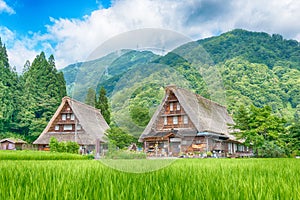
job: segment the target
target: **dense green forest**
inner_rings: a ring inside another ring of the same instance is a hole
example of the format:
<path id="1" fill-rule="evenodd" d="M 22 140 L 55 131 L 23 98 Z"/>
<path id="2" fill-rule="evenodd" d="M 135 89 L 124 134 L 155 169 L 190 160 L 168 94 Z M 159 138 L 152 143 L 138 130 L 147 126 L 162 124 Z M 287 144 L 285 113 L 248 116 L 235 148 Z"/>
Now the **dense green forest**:
<path id="1" fill-rule="evenodd" d="M 258 121 L 264 117 L 257 118 L 253 117 L 255 112 L 258 116 L 270 116 L 264 119 L 270 119 L 270 125 L 274 119 L 277 124 L 283 125 L 284 129 L 277 128 L 276 132 L 283 132 L 275 137 L 266 136 L 268 130 L 253 138 L 260 139 L 262 134 L 269 143 L 259 143 L 260 146 L 272 147 L 295 146 L 289 150 L 299 149 L 300 91 L 300 45 L 297 41 L 284 39 L 281 35 L 253 32 L 237 29 L 217 36 L 196 41 L 185 44 L 164 55 L 157 55 L 149 51 L 125 50 L 114 52 L 96 60 L 73 64 L 64 68 L 60 72 L 56 72 L 53 55 L 46 59 L 44 53 L 38 56 L 32 64 L 26 63 L 22 74 L 18 75 L 8 64 L 5 46 L 1 44 L 1 76 L 0 89 L 1 105 L 0 120 L 0 132 L 23 135 L 30 141 L 38 135 L 66 92 L 62 71 L 66 82 L 66 86 L 69 96 L 84 102 L 89 88 L 99 92 L 102 85 L 106 90 L 109 100 L 112 124 L 116 125 L 137 137 L 141 134 L 164 95 L 164 86 L 174 84 L 192 91 L 226 106 L 238 124 L 242 107 L 246 110 L 242 112 L 248 116 L 247 120 L 248 126 L 239 126 L 244 134 L 259 130 L 267 124 L 259 124 L 253 125 L 253 120 Z M 276 139 L 280 143 L 272 143 Z"/>
<path id="2" fill-rule="evenodd" d="M 39 56 L 38 54 L 32 63 L 26 62 L 22 74 L 18 75 L 15 70 L 10 67 L 5 45 L 2 44 L 0 39 L 0 106 L 0 137 L 15 137 L 22 138 L 30 142 L 35 140 L 46 126 L 61 101 L 61 97 L 66 96 L 65 81 L 62 72 L 58 72 L 55 66 L 55 61 L 52 54 L 47 60 L 43 51 Z"/>
<path id="3" fill-rule="evenodd" d="M 96 91 L 102 86 L 104 86 L 110 98 L 112 117 L 113 122 L 137 137 L 141 133 L 159 104 L 164 94 L 164 87 L 169 84 L 174 84 L 183 87 L 226 106 L 235 119 L 241 106 L 246 106 L 246 110 L 250 111 L 252 106 L 262 110 L 267 105 L 273 115 L 285 121 L 284 125 L 286 131 L 297 130 L 296 126 L 299 122 L 300 110 L 300 46 L 298 41 L 285 39 L 280 35 L 276 34 L 270 35 L 266 33 L 252 32 L 238 29 L 217 36 L 185 44 L 162 56 L 155 55 L 150 52 L 133 50 L 124 52 L 118 57 L 106 62 L 105 69 L 96 64 L 92 67 L 103 70 L 104 74 L 93 78 L 98 84 L 89 87 L 94 87 Z M 78 87 L 71 94 L 79 93 L 83 94 L 87 92 Z M 84 64 L 79 67 L 82 72 L 87 72 Z M 68 66 L 63 72 L 72 71 L 72 66 Z M 67 81 L 67 85 L 71 85 L 75 82 Z M 88 71 L 92 70 L 90 65 Z"/>
<path id="4" fill-rule="evenodd" d="M 149 110 L 150 117 L 152 108 L 158 105 L 163 94 L 162 88 L 168 84 L 176 84 L 189 89 L 197 93 L 227 106 L 230 113 L 234 113 L 241 105 L 248 105 L 252 104 L 257 107 L 270 106 L 273 112 L 285 117 L 289 123 L 299 117 L 300 107 L 300 70 L 300 47 L 298 42 L 294 40 L 286 40 L 277 34 L 270 35 L 265 33 L 252 32 L 238 29 L 217 36 L 185 44 L 164 56 L 158 56 L 146 51 L 125 51 L 116 58 L 114 53 L 102 58 L 105 62 L 105 69 L 99 59 L 91 65 L 83 64 L 79 66 L 82 75 L 94 70 L 103 70 L 102 74 L 97 73 L 92 79 L 95 83 L 88 85 L 98 91 L 100 86 L 104 86 L 112 102 L 113 113 L 120 115 L 122 111 L 131 110 L 135 112 L 140 108 Z M 81 87 L 81 81 L 75 81 L 72 71 L 79 68 L 73 65 L 63 69 L 68 88 L 76 83 L 77 87 L 68 93 L 78 99 L 84 98 L 87 91 L 86 87 Z M 210 80 L 216 80 L 221 79 L 220 83 L 224 98 L 212 98 L 214 87 Z M 139 117 L 136 124 L 144 126 L 148 119 L 143 120 Z M 125 95 L 130 99 L 130 103 L 125 101 Z M 117 98 L 119 93 L 122 97 Z"/>

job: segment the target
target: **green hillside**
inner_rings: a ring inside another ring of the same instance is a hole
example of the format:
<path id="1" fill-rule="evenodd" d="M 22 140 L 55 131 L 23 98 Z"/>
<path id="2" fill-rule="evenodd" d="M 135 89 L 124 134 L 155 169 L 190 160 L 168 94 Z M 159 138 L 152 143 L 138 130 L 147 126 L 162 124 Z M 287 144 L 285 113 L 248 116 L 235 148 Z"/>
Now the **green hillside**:
<path id="1" fill-rule="evenodd" d="M 254 105 L 258 107 L 269 105 L 278 116 L 283 116 L 289 122 L 298 117 L 300 112 L 300 46 L 297 41 L 284 39 L 278 34 L 259 33 L 242 30 L 234 30 L 215 37 L 205 39 L 185 44 L 164 56 L 159 56 L 149 52 L 127 51 L 119 57 L 111 59 L 104 72 L 98 76 L 87 79 L 87 83 L 83 84 L 78 90 L 81 95 L 74 97 L 82 100 L 87 89 L 87 85 L 96 88 L 103 86 L 107 89 L 111 102 L 113 121 L 134 134 L 139 135 L 159 104 L 164 93 L 163 88 L 169 84 L 175 84 L 188 89 L 227 106 L 230 113 L 234 113 L 240 105 Z M 71 70 L 65 76 L 68 88 L 75 82 L 70 76 L 75 72 Z M 93 68 L 85 63 L 79 68 L 83 71 L 89 71 Z M 105 57 L 92 67 L 104 66 L 101 62 Z"/>
<path id="2" fill-rule="evenodd" d="M 133 68 L 142 64 L 148 63 L 158 57 L 151 52 L 147 51 L 142 52 L 130 50 L 122 50 L 117 52 L 111 53 L 101 58 L 95 60 L 73 64 L 68 66 L 61 70 L 64 74 L 67 86 L 68 94 L 74 98 L 79 100 L 84 101 L 87 92 L 87 88 L 95 88 L 98 92 L 99 88 L 98 85 L 102 85 L 103 81 L 104 83 L 109 89 L 109 85 L 117 81 L 113 81 L 119 77 L 127 71 Z M 109 92 L 109 94 L 113 90 L 114 84 Z"/>
<path id="3" fill-rule="evenodd" d="M 266 33 L 262 32 L 253 32 L 237 29 L 230 32 L 225 33 L 219 36 L 205 39 L 197 41 L 208 52 L 212 59 L 215 63 L 219 63 L 237 57 L 241 57 L 246 60 L 252 63 L 259 63 L 264 64 L 271 68 L 278 65 L 284 65 L 287 67 L 293 68 L 300 69 L 300 47 L 299 42 L 293 40 L 289 40 L 283 39 L 282 35 L 276 34 L 270 35 Z"/>

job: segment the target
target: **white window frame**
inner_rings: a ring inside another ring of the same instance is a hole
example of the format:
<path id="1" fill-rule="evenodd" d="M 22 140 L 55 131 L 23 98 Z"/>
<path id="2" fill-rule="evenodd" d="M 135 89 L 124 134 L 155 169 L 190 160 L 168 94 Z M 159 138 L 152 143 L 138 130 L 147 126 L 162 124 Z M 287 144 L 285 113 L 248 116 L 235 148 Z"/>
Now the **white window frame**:
<path id="1" fill-rule="evenodd" d="M 181 110 L 180 109 L 180 104 L 181 103 L 177 102 L 176 107 L 177 111 Z"/>
<path id="2" fill-rule="evenodd" d="M 243 153 L 244 149 L 244 146 L 242 145 L 238 145 L 238 151 L 242 151 Z"/>
<path id="3" fill-rule="evenodd" d="M 63 121 L 66 121 L 66 117 L 67 118 L 66 114 L 62 114 L 61 117 Z"/>
<path id="4" fill-rule="evenodd" d="M 164 125 L 168 125 L 168 121 L 167 116 L 164 116 Z"/>
<path id="5" fill-rule="evenodd" d="M 75 117 L 73 113 L 72 113 L 70 118 L 71 120 L 75 120 Z"/>
<path id="6" fill-rule="evenodd" d="M 183 117 L 183 122 L 184 124 L 188 124 L 188 117 L 189 116 L 185 115 Z"/>
<path id="7" fill-rule="evenodd" d="M 83 127 L 79 124 L 77 124 L 77 130 L 81 130 L 82 128 Z"/>
<path id="8" fill-rule="evenodd" d="M 236 153 L 237 149 L 237 144 L 235 143 L 233 143 L 233 153 Z"/>
<path id="9" fill-rule="evenodd" d="M 70 113 L 67 113 L 66 115 L 68 120 L 69 119 L 70 119 L 71 116 Z"/>
<path id="10" fill-rule="evenodd" d="M 178 124 L 178 116 L 173 116 L 173 124 L 176 125 Z"/>
<path id="11" fill-rule="evenodd" d="M 170 103 L 170 111 L 173 111 L 173 103 Z"/>
<path id="12" fill-rule="evenodd" d="M 65 124 L 63 127 L 64 131 L 74 130 L 73 129 L 72 124 Z"/>
<path id="13" fill-rule="evenodd" d="M 59 125 L 55 125 L 55 131 L 59 131 L 60 128 Z"/>

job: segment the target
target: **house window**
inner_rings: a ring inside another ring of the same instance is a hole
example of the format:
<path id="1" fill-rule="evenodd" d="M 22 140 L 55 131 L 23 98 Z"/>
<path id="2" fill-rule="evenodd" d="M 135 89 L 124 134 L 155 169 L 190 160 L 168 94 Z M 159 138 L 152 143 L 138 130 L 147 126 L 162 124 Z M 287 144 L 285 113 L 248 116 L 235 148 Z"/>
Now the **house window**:
<path id="1" fill-rule="evenodd" d="M 178 101 L 176 105 L 178 106 L 176 106 L 177 110 L 180 110 L 180 105 Z"/>
<path id="2" fill-rule="evenodd" d="M 228 153 L 232 153 L 232 143 L 228 143 Z"/>
<path id="3" fill-rule="evenodd" d="M 67 119 L 71 119 L 69 118 L 71 117 L 69 113 L 67 115 Z"/>
<path id="4" fill-rule="evenodd" d="M 55 125 L 55 131 L 58 131 L 59 129 L 59 125 Z"/>
<path id="5" fill-rule="evenodd" d="M 81 130 L 82 128 L 83 127 L 79 124 L 77 124 L 77 130 Z"/>
<path id="6" fill-rule="evenodd" d="M 164 118 L 164 125 L 167 125 L 168 123 L 166 115 Z"/>
<path id="7" fill-rule="evenodd" d="M 234 154 L 237 150 L 237 144 L 234 143 L 233 146 L 233 152 Z"/>
<path id="8" fill-rule="evenodd" d="M 64 127 L 65 132 L 67 130 L 72 130 L 72 125 L 70 124 L 65 124 Z"/>
<path id="9" fill-rule="evenodd" d="M 183 145 L 187 145 L 188 143 L 188 141 L 184 140 L 182 140 L 181 144 Z"/>
<path id="10" fill-rule="evenodd" d="M 170 111 L 173 111 L 173 103 L 170 103 Z"/>
<path id="11" fill-rule="evenodd" d="M 185 115 L 184 114 L 183 119 L 184 124 L 188 124 L 188 117 L 189 116 Z"/>
<path id="12" fill-rule="evenodd" d="M 71 114 L 71 120 L 74 120 L 75 118 L 74 114 Z"/>
<path id="13" fill-rule="evenodd" d="M 201 144 L 201 139 L 200 141 L 199 139 L 194 142 L 197 144 Z"/>
<path id="14" fill-rule="evenodd" d="M 244 146 L 242 145 L 238 145 L 238 151 L 242 151 L 243 153 L 244 149 Z"/>
<path id="15" fill-rule="evenodd" d="M 68 106 L 67 110 L 70 111 L 70 108 Z"/>
<path id="16" fill-rule="evenodd" d="M 177 116 L 173 116 L 173 124 L 178 124 L 178 117 Z"/>
<path id="17" fill-rule="evenodd" d="M 65 121 L 66 119 L 66 114 L 62 114 L 62 120 Z"/>

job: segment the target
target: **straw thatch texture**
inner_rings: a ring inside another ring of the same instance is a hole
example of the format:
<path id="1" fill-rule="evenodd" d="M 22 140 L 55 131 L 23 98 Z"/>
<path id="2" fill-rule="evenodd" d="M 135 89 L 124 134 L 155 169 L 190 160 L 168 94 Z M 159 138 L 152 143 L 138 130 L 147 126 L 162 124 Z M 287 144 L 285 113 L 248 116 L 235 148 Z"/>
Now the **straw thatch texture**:
<path id="1" fill-rule="evenodd" d="M 38 138 L 33 144 L 49 144 L 50 138 L 53 137 L 57 138 L 58 141 L 74 141 L 82 145 L 94 145 L 97 139 L 102 142 L 106 142 L 104 133 L 109 127 L 98 109 L 95 108 L 75 100 L 68 97 L 64 97 L 61 104 L 44 130 Z M 75 116 L 76 122 L 82 126 L 82 130 L 74 132 L 49 132 L 50 127 L 55 120 L 60 114 L 62 109 L 66 103 L 68 103 Z"/>
<path id="2" fill-rule="evenodd" d="M 195 135 L 200 132 L 210 132 L 225 135 L 232 139 L 235 139 L 235 137 L 231 135 L 229 129 L 228 124 L 234 124 L 232 117 L 228 113 L 226 107 L 219 104 L 187 90 L 173 86 L 168 86 L 166 89 L 166 93 L 164 98 L 148 124 L 144 131 L 140 137 L 140 142 L 145 138 L 153 136 L 155 137 L 156 134 L 165 130 L 157 130 L 157 123 L 159 118 L 163 113 L 163 109 L 170 94 L 173 93 L 176 97 L 188 116 L 191 120 L 196 130 L 190 128 L 177 130 L 183 134 Z"/>

